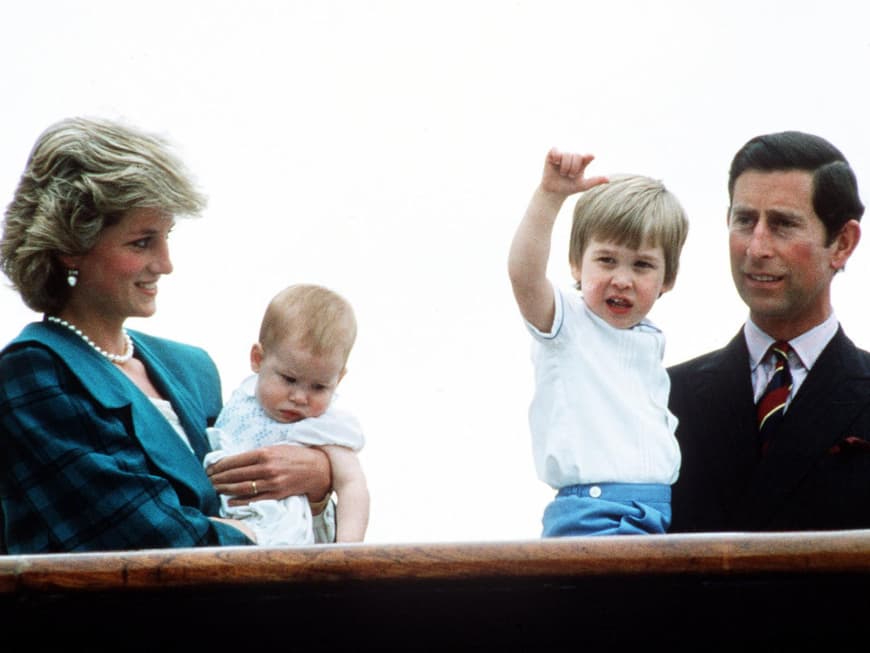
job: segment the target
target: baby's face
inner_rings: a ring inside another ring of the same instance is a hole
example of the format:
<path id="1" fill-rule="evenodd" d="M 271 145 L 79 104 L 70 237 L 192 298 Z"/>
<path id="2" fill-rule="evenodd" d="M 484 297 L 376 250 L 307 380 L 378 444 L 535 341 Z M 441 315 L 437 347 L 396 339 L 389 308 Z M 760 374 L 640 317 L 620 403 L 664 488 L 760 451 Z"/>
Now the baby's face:
<path id="1" fill-rule="evenodd" d="M 256 396 L 260 404 L 269 416 L 279 422 L 288 423 L 322 415 L 328 408 L 336 388 L 344 373 L 344 362 L 339 356 L 315 356 L 307 349 L 289 340 L 266 352 L 258 343 L 253 346 L 251 354 L 252 370 L 258 373 Z"/>

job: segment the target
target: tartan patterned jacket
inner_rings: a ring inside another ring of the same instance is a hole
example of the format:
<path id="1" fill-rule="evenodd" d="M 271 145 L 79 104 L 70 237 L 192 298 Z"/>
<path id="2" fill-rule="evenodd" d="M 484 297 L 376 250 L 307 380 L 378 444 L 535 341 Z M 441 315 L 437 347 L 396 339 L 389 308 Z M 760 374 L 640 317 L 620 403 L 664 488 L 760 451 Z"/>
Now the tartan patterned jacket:
<path id="1" fill-rule="evenodd" d="M 0 354 L 0 551 L 14 554 L 251 544 L 239 530 L 207 518 L 218 515 L 219 501 L 200 462 L 208 450 L 205 428 L 213 423 L 221 407 L 220 379 L 214 363 L 202 349 L 130 331 L 138 355 L 155 386 L 174 407 L 195 451 L 195 456 L 153 404 L 122 372 L 65 327 L 44 321 L 31 323 Z"/>

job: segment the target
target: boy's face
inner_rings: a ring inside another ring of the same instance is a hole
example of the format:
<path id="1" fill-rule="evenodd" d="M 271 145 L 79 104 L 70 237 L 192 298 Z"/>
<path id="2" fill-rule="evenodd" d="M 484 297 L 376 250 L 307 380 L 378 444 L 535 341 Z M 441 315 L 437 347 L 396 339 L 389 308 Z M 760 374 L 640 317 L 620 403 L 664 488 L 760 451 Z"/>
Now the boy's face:
<path id="1" fill-rule="evenodd" d="M 327 410 L 337 386 L 344 374 L 344 361 L 338 356 L 316 356 L 293 340 L 286 340 L 266 352 L 259 343 L 254 344 L 251 351 L 251 368 L 258 374 L 256 396 L 260 404 L 269 416 L 279 422 L 290 423 L 307 418 L 320 416 Z"/>
<path id="2" fill-rule="evenodd" d="M 664 285 L 665 267 L 664 253 L 661 246 L 652 247 L 645 243 L 639 250 L 613 243 L 592 239 L 584 252 L 580 268 L 572 265 L 572 274 L 575 280 L 580 282 L 585 302 L 593 312 L 615 328 L 628 328 L 634 326 L 646 316 L 661 293 L 670 289 L 670 285 Z"/>

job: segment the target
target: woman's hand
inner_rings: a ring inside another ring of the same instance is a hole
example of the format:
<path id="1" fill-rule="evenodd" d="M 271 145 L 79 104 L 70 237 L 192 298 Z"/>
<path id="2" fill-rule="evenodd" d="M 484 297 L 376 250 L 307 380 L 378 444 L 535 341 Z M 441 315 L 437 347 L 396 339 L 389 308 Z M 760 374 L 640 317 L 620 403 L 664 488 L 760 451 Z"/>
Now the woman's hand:
<path id="1" fill-rule="evenodd" d="M 292 495 L 307 495 L 311 502 L 320 502 L 330 491 L 332 486 L 331 469 L 327 455 L 319 449 L 312 447 L 278 444 L 226 457 L 208 467 L 206 471 L 217 492 L 234 497 L 228 501 L 231 506 L 246 505 L 253 500 L 272 499 L 280 500 Z"/>

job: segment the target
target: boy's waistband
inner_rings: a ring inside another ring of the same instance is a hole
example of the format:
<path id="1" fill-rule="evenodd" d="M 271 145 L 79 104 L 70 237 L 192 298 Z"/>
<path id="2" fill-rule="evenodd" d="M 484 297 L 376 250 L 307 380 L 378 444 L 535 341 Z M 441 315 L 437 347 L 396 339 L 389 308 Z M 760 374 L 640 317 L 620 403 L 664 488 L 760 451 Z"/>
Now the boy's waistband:
<path id="1" fill-rule="evenodd" d="M 557 497 L 575 496 L 617 501 L 639 501 L 651 503 L 662 502 L 671 502 L 671 486 L 666 484 L 650 483 L 591 483 L 589 484 L 576 484 L 559 489 Z"/>

